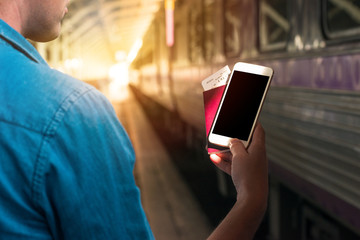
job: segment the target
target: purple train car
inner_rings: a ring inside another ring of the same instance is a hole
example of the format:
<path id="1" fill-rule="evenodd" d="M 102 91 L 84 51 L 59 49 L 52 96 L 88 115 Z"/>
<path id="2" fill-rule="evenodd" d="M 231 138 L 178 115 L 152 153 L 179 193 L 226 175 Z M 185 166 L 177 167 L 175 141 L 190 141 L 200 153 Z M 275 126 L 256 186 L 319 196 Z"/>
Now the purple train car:
<path id="1" fill-rule="evenodd" d="M 360 239 L 360 0 L 177 0 L 175 6 L 175 46 L 166 47 L 165 36 L 165 13 L 159 11 L 144 39 L 144 44 L 133 66 L 138 76 L 131 84 L 145 96 L 163 107 L 163 111 L 172 112 L 186 124 L 187 140 L 193 147 L 195 138 L 205 139 L 201 80 L 227 64 L 231 69 L 235 62 L 242 61 L 256 63 L 272 67 L 275 74 L 260 120 L 266 131 L 267 137 L 267 147 L 270 164 L 270 195 L 265 234 L 263 239 L 330 239 L 334 240 L 347 239 Z M 226 194 L 226 185 L 221 184 L 223 178 L 218 176 L 220 191 Z"/>

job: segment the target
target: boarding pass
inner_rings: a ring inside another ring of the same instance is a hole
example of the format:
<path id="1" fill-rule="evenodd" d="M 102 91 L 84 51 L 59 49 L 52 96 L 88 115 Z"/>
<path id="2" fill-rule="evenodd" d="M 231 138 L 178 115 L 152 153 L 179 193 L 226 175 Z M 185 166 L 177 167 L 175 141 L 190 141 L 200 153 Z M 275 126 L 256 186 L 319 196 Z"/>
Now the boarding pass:
<path id="1" fill-rule="evenodd" d="M 219 70 L 215 73 L 208 77 L 204 80 L 203 79 L 202 84 L 204 91 L 206 91 L 212 89 L 219 86 L 225 85 L 227 82 L 228 77 L 231 72 L 227 64 L 226 66 Z"/>

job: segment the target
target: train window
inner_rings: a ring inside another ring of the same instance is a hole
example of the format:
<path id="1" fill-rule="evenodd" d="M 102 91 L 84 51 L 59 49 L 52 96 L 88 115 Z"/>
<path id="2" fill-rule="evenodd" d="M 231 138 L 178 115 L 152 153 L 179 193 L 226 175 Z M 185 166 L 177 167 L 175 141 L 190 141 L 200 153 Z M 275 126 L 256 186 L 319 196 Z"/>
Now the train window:
<path id="1" fill-rule="evenodd" d="M 241 9 L 241 1 L 235 0 L 226 0 L 225 3 L 225 11 L 224 34 L 224 43 L 225 55 L 228 57 L 233 57 L 239 55 L 241 48 L 240 50 L 241 45 L 240 41 L 241 15 L 239 13 Z"/>
<path id="2" fill-rule="evenodd" d="M 215 15 L 215 0 L 205 0 L 204 3 L 204 56 L 207 61 L 211 60 L 214 55 L 215 43 L 214 44 L 215 38 L 215 24 L 214 22 L 216 18 L 214 17 Z"/>
<path id="3" fill-rule="evenodd" d="M 346 37 L 358 37 L 360 30 L 360 0 L 326 0 L 324 6 L 324 24 L 325 32 L 329 38 Z"/>
<path id="4" fill-rule="evenodd" d="M 259 13 L 260 20 L 259 24 L 260 24 L 259 32 L 260 42 L 260 46 L 261 50 L 271 50 L 280 49 L 285 47 L 287 42 L 290 29 L 290 21 L 288 11 L 288 7 L 289 1 L 285 0 L 260 0 L 260 15 Z"/>

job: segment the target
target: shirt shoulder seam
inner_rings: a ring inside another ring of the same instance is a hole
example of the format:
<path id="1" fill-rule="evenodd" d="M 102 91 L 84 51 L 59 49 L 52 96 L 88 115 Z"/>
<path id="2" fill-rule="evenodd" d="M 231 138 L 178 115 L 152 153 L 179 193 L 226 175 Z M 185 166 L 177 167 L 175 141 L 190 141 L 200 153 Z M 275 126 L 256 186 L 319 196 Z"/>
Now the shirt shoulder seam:
<path id="1" fill-rule="evenodd" d="M 94 91 L 94 88 L 88 87 L 85 91 L 75 90 L 68 95 L 62 102 L 57 110 L 54 114 L 48 125 L 47 125 L 43 134 L 38 153 L 36 157 L 35 165 L 31 185 L 31 196 L 36 206 L 40 207 L 39 203 L 41 196 L 41 186 L 43 183 L 43 174 L 48 160 L 44 151 L 44 149 L 49 142 L 51 138 L 55 135 L 58 127 L 62 121 L 67 111 L 82 97 L 88 93 Z"/>

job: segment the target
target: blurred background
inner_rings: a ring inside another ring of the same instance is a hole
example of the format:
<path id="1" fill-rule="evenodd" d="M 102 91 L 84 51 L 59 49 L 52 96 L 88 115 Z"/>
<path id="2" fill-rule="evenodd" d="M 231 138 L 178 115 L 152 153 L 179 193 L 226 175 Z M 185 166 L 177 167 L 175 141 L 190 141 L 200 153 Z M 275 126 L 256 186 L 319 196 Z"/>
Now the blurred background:
<path id="1" fill-rule="evenodd" d="M 206 150 L 206 139 L 201 81 L 227 64 L 231 69 L 236 62 L 241 61 L 270 66 L 276 71 L 260 120 L 267 134 L 267 148 L 270 165 L 270 185 L 269 208 L 254 239 L 337 240 L 360 239 L 360 2 L 355 0 L 119 0 L 70 0 L 69 12 L 63 22 L 62 33 L 58 39 L 49 43 L 32 43 L 52 67 L 88 83 L 99 89 L 111 100 L 120 119 L 132 139 L 138 158 L 135 175 L 143 195 L 144 207 L 157 239 L 203 239 L 221 220 L 234 202 L 234 190 L 229 177 L 215 169 L 211 164 Z M 148 188 L 147 173 L 150 178 L 162 178 Z M 179 215 L 194 212 L 200 216 L 183 218 Z M 186 235 L 197 230 L 202 232 L 197 235 Z M 149 200 L 152 195 L 163 200 Z M 156 137 L 158 145 L 150 145 Z M 181 185 L 186 193 L 177 189 Z"/>

